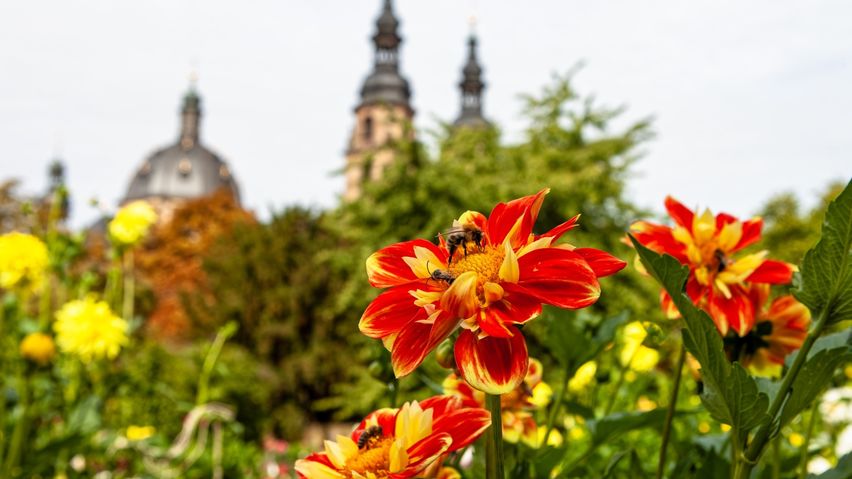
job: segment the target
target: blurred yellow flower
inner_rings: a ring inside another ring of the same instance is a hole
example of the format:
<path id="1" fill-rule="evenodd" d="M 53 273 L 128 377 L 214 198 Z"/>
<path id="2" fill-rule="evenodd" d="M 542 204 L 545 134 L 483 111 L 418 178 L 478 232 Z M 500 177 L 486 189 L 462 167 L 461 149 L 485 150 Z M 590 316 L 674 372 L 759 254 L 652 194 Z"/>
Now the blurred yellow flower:
<path id="1" fill-rule="evenodd" d="M 711 429 L 711 427 L 709 423 L 705 421 L 703 421 L 698 424 L 698 430 L 701 434 L 705 434 L 709 432 Z"/>
<path id="2" fill-rule="evenodd" d="M 128 440 L 133 441 L 141 441 L 153 436 L 156 430 L 154 426 L 138 426 L 132 425 L 127 427 L 125 435 Z"/>
<path id="3" fill-rule="evenodd" d="M 0 288 L 11 290 L 32 290 L 40 287 L 49 264 L 47 247 L 40 239 L 32 235 L 16 232 L 0 235 Z"/>
<path id="4" fill-rule="evenodd" d="M 128 327 L 127 322 L 113 313 L 107 303 L 103 301 L 97 301 L 91 296 L 83 300 L 74 300 L 67 303 L 56 313 L 56 320 L 54 327 L 58 346 L 63 352 L 77 355 L 84 362 L 105 357 L 112 359 L 118 355 L 120 348 L 128 343 L 127 331 Z"/>
<path id="5" fill-rule="evenodd" d="M 550 403 L 553 393 L 552 389 L 546 382 L 540 382 L 532 388 L 532 396 L 528 400 L 529 403 L 537 408 L 541 408 L 545 407 Z"/>
<path id="6" fill-rule="evenodd" d="M 657 350 L 647 347 L 642 344 L 648 334 L 644 327 L 640 322 L 636 321 L 625 326 L 623 333 L 623 347 L 620 353 L 620 360 L 622 365 L 628 366 L 633 370 L 639 372 L 646 372 L 652 370 L 656 365 L 659 360 L 659 354 Z"/>
<path id="7" fill-rule="evenodd" d="M 157 221 L 157 214 L 149 203 L 140 200 L 128 203 L 118 210 L 114 218 L 109 222 L 108 229 L 109 234 L 112 240 L 122 245 L 134 245 L 144 238 L 150 228 Z"/>
<path id="8" fill-rule="evenodd" d="M 797 433 L 794 432 L 789 435 L 788 439 L 789 441 L 792 446 L 797 448 L 803 445 L 804 443 L 804 438 L 801 434 Z"/>
<path id="9" fill-rule="evenodd" d="M 531 436 L 526 436 L 522 438 L 525 444 L 532 448 L 540 448 L 544 440 L 547 430 L 547 426 L 539 426 L 537 429 L 536 434 Z M 550 434 L 547 441 L 547 445 L 555 447 L 559 447 L 564 441 L 562 434 L 557 429 L 553 429 Z"/>
<path id="10" fill-rule="evenodd" d="M 568 385 L 570 391 L 576 393 L 585 389 L 592 381 L 595 377 L 597 366 L 595 361 L 588 361 L 579 367 L 575 373 L 573 378 L 570 379 Z"/>
<path id="11" fill-rule="evenodd" d="M 657 408 L 657 403 L 646 396 L 643 395 L 638 398 L 636 405 L 637 410 L 642 411 L 648 411 Z"/>
<path id="12" fill-rule="evenodd" d="M 731 427 L 730 425 L 726 424 L 721 424 L 720 427 L 723 432 L 726 432 L 730 431 Z"/>
<path id="13" fill-rule="evenodd" d="M 22 357 L 42 366 L 46 365 L 52 360 L 55 355 L 56 351 L 55 345 L 53 340 L 49 335 L 39 332 L 27 334 L 21 342 L 19 348 Z"/>

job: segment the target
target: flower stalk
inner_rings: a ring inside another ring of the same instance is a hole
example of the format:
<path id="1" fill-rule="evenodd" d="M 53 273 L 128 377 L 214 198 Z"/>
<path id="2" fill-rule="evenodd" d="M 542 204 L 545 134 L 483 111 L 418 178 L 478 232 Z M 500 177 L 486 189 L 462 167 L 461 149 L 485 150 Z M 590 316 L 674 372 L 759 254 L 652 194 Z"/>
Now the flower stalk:
<path id="1" fill-rule="evenodd" d="M 771 419 L 759 427 L 750 445 L 738 458 L 740 465 L 737 469 L 736 479 L 747 479 L 764 450 L 776 423 L 777 416 L 791 391 L 792 384 L 807 359 L 809 351 L 822 332 L 828 321 L 829 315 L 829 308 L 823 308 L 811 331 L 805 340 L 794 361 L 781 383 L 778 393 L 771 404 L 767 414 Z M 826 303 L 833 304 L 833 300 Z"/>
<path id="2" fill-rule="evenodd" d="M 671 395 L 667 408 L 667 412 L 662 434 L 662 440 L 656 477 L 658 479 L 662 479 L 664 475 L 667 451 L 667 446 L 670 438 L 673 419 L 676 411 L 677 401 L 680 385 L 683 367 L 685 362 L 686 352 L 685 346 L 681 340 L 680 350 L 677 363 Z"/>
<path id="3" fill-rule="evenodd" d="M 502 438 L 502 422 L 501 399 L 500 395 L 486 394 L 486 407 L 491 415 L 491 426 L 486 438 L 486 479 L 505 479 L 503 467 L 504 460 Z"/>

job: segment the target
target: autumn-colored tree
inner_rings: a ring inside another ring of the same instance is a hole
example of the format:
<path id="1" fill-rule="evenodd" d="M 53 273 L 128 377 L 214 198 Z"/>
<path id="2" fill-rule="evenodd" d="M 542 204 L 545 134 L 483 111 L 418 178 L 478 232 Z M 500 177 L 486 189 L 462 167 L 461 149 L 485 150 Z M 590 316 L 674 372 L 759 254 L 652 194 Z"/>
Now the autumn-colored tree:
<path id="1" fill-rule="evenodd" d="M 161 338 L 179 339 L 189 337 L 210 324 L 191 321 L 183 298 L 189 295 L 211 302 L 203 267 L 203 259 L 216 239 L 228 233 L 236 225 L 256 222 L 253 215 L 239 206 L 229 192 L 221 190 L 209 196 L 191 200 L 177 207 L 168 221 L 157 225 L 148 241 L 135 252 L 139 277 L 153 291 L 154 303 L 146 324 L 147 332 Z"/>

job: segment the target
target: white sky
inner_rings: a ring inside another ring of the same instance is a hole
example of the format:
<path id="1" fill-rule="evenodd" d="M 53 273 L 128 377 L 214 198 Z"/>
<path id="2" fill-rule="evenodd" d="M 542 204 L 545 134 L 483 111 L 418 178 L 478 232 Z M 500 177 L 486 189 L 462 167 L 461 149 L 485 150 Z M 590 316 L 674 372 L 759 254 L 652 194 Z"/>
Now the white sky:
<path id="1" fill-rule="evenodd" d="M 521 137 L 519 93 L 537 93 L 554 72 L 564 72 L 581 59 L 587 63 L 576 84 L 608 106 L 627 105 L 627 120 L 654 115 L 657 134 L 637 167 L 630 193 L 640 204 L 658 209 L 669 192 L 690 205 L 703 205 L 741 215 L 752 213 L 773 193 L 789 189 L 810 200 L 830 180 L 852 177 L 852 3 L 843 1 L 629 1 L 396 0 L 395 7 L 403 25 L 402 70 L 412 84 L 418 127 L 431 128 L 437 119 L 452 120 L 458 112 L 460 68 L 464 60 L 468 16 L 476 13 L 486 82 L 485 114 L 503 127 L 509 140 Z M 191 69 L 197 69 L 204 110 L 203 142 L 226 158 L 240 183 L 245 204 L 263 216 L 290 203 L 332 207 L 343 188 L 343 177 L 331 175 L 341 167 L 359 89 L 372 64 L 371 37 L 382 0 L 215 1 L 21 0 L 0 2 L 0 178 L 19 177 L 28 193 L 44 189 L 48 162 L 57 153 L 65 160 L 74 197 L 74 225 L 85 225 L 97 215 L 86 203 L 93 196 L 114 207 L 137 167 L 152 150 L 176 140 L 179 104 Z"/>

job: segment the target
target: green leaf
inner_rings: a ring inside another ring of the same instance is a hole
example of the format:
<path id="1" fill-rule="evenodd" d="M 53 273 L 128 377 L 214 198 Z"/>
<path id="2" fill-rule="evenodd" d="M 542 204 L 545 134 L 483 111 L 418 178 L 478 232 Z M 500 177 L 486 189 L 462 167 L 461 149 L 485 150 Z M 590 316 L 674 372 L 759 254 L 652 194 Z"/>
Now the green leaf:
<path id="1" fill-rule="evenodd" d="M 793 382 L 791 395 L 785 404 L 781 414 L 781 428 L 794 418 L 812 402 L 816 397 L 830 382 L 837 367 L 852 358 L 852 347 L 844 345 L 838 348 L 830 349 L 824 349 L 815 355 L 808 358 Z"/>
<path id="2" fill-rule="evenodd" d="M 615 471 L 615 469 L 621 461 L 622 459 L 635 452 L 636 451 L 632 449 L 628 451 L 621 451 L 617 453 L 611 458 L 604 471 L 603 475 L 603 479 L 606 479 L 612 476 Z"/>
<path id="3" fill-rule="evenodd" d="M 739 364 L 731 365 L 725 355 L 722 339 L 708 314 L 696 307 L 684 292 L 685 286 L 689 273 L 688 268 L 669 255 L 661 255 L 645 247 L 634 238 L 629 236 L 645 268 L 661 285 L 667 291 L 684 320 L 683 340 L 686 348 L 700 363 L 702 376 L 705 386 L 701 396 L 702 401 L 710 413 L 716 420 L 730 425 L 737 430 L 739 435 L 744 438 L 750 429 L 768 420 L 766 412 L 769 404 L 767 395 L 759 390 L 754 378 L 748 375 Z"/>
<path id="4" fill-rule="evenodd" d="M 794 293 L 797 299 L 810 308 L 814 315 L 823 314 L 823 309 L 828 308 L 828 324 L 852 318 L 852 180 L 837 198 L 829 205 L 823 226 L 821 239 L 814 248 L 807 252 L 801 266 L 801 271 L 796 280 L 798 288 Z"/>
<path id="5" fill-rule="evenodd" d="M 839 348 L 845 346 L 852 346 L 852 330 L 845 330 L 820 337 L 815 341 L 808 354 L 808 358 L 811 358 L 823 350 Z M 786 357 L 785 364 L 787 367 L 791 366 L 800 351 L 798 349 Z"/>
<path id="6" fill-rule="evenodd" d="M 630 431 L 650 427 L 661 427 L 667 412 L 665 408 L 658 408 L 653 410 L 642 412 L 633 412 L 615 413 L 597 420 L 591 420 L 587 422 L 593 443 L 598 444 L 602 444 Z"/>

